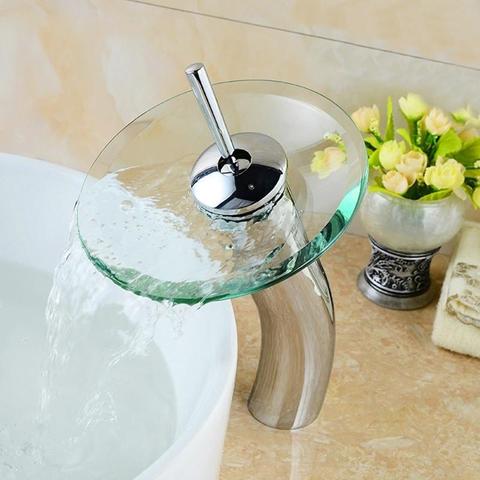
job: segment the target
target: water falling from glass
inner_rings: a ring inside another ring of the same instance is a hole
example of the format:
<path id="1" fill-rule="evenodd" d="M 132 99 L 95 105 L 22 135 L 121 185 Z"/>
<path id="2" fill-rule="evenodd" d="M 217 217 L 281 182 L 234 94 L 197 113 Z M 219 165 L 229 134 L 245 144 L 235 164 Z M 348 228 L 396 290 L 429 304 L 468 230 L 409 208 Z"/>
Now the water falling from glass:
<path id="1" fill-rule="evenodd" d="M 161 455 L 172 442 L 176 427 L 174 390 L 170 374 L 162 354 L 154 342 L 155 326 L 160 319 L 178 323 L 179 311 L 166 303 L 158 303 L 122 290 L 97 271 L 85 255 L 73 228 L 70 245 L 56 270 L 46 309 L 46 322 L 39 314 L 49 278 L 39 278 L 36 272 L 27 271 L 18 279 L 10 277 L 10 285 L 0 285 L 7 290 L 20 289 L 16 281 L 32 278 L 33 295 L 28 299 L 29 308 L 19 315 L 23 299 L 13 297 L 6 311 L 16 318 L 17 326 L 2 318 L 2 331 L 6 334 L 0 341 L 2 365 L 12 359 L 12 348 L 24 335 L 27 340 L 21 355 L 16 355 L 12 375 L 0 375 L 1 389 L 8 392 L 12 400 L 8 408 L 0 408 L 0 479 L 5 480 L 39 480 L 132 479 Z M 41 351 L 35 351 L 34 346 L 42 343 Z M 18 267 L 12 265 L 11 272 L 17 271 Z M 30 400 L 16 402 L 14 398 Z"/>

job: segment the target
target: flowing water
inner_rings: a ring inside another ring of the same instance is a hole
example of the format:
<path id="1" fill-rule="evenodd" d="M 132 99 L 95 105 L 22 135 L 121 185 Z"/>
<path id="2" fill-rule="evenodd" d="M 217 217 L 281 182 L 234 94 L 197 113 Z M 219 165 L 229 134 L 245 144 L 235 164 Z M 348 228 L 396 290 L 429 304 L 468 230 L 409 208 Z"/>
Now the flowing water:
<path id="1" fill-rule="evenodd" d="M 287 258 L 304 239 L 293 203 L 285 195 L 272 210 L 267 208 L 261 217 L 241 223 L 209 218 L 193 206 L 191 197 L 181 184 L 165 195 L 159 185 L 160 175 L 148 168 L 135 167 L 106 176 L 94 185 L 79 211 L 80 241 L 74 221 L 70 244 L 55 272 L 53 286 L 48 294 L 50 279 L 48 275 L 17 265 L 1 264 L 0 291 L 0 391 L 9 393 L 0 397 L 0 480 L 131 480 L 161 455 L 174 439 L 176 423 L 174 390 L 165 359 L 153 340 L 157 321 L 171 320 L 172 329 L 191 307 L 169 303 L 162 298 L 201 300 L 246 292 L 256 281 L 263 282 L 257 273 Z"/>
<path id="2" fill-rule="evenodd" d="M 169 371 L 161 352 L 152 340 L 157 320 L 174 319 L 171 306 L 146 299 L 120 289 L 96 270 L 85 255 L 77 236 L 73 234 L 71 243 L 55 273 L 53 287 L 48 295 L 51 275 L 21 265 L 1 262 L 0 293 L 0 463 L 0 480 L 131 480 L 161 455 L 172 442 L 176 428 L 174 391 Z"/>

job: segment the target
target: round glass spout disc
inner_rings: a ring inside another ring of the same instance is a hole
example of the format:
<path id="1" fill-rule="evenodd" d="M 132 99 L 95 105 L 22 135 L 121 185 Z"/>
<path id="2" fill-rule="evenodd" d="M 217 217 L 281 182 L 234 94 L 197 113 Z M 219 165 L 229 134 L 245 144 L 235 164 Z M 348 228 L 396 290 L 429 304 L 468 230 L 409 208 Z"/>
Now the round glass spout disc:
<path id="1" fill-rule="evenodd" d="M 187 92 L 164 102 L 148 111 L 129 124 L 105 147 L 90 170 L 77 205 L 77 223 L 79 235 L 86 253 L 99 270 L 120 286 L 137 294 L 154 299 L 193 304 L 245 295 L 269 286 L 299 271 L 327 250 L 348 226 L 366 188 L 367 172 L 366 154 L 361 136 L 348 116 L 330 100 L 310 90 L 287 83 L 255 80 L 215 84 L 215 92 L 233 140 L 237 134 L 257 133 L 271 137 L 284 149 L 288 164 L 286 189 L 246 219 L 227 218 L 207 212 L 196 201 L 190 187 L 192 169 L 200 155 L 212 145 L 213 141 L 192 92 Z M 252 188 L 260 184 L 264 179 L 252 176 Z M 225 192 L 211 192 L 212 196 L 225 196 Z"/>

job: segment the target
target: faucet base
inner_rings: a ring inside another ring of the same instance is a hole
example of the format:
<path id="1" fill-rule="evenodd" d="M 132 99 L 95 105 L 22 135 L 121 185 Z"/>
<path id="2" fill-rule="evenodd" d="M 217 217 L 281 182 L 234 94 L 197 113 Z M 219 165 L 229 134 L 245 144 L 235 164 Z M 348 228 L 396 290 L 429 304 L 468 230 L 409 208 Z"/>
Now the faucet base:
<path id="1" fill-rule="evenodd" d="M 324 400 L 333 362 L 335 335 L 333 304 L 327 278 L 319 260 L 287 279 L 252 296 L 259 310 L 262 334 L 260 361 L 255 382 L 250 395 L 248 406 L 252 415 L 263 424 L 277 429 L 297 429 L 307 426 L 317 418 Z"/>

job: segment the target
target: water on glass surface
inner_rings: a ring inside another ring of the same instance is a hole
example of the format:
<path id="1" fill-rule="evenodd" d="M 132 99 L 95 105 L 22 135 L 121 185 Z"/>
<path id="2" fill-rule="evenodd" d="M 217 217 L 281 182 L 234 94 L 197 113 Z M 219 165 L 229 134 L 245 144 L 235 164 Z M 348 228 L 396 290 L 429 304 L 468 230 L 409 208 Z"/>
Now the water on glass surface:
<path id="1" fill-rule="evenodd" d="M 161 455 L 172 443 L 176 428 L 174 391 L 169 371 L 161 352 L 152 340 L 156 322 L 173 317 L 170 306 L 139 297 L 116 286 L 96 270 L 87 258 L 75 234 L 70 245 L 55 273 L 53 288 L 49 291 L 52 276 L 25 266 L 1 262 L 0 301 L 0 479 L 8 480 L 131 480 Z"/>
<path id="2" fill-rule="evenodd" d="M 207 215 L 196 206 L 188 186 L 183 183 L 183 178 L 177 175 L 165 178 L 169 173 L 157 165 L 130 167 L 107 175 L 87 188 L 78 208 L 78 220 L 81 238 L 91 258 L 104 273 L 123 287 L 154 299 L 166 298 L 186 303 L 193 303 L 207 299 L 245 294 L 257 283 L 262 283 L 260 275 L 288 258 L 304 245 L 306 241 L 293 203 L 288 195 L 284 195 L 275 205 L 270 204 L 249 221 L 232 221 Z"/>

